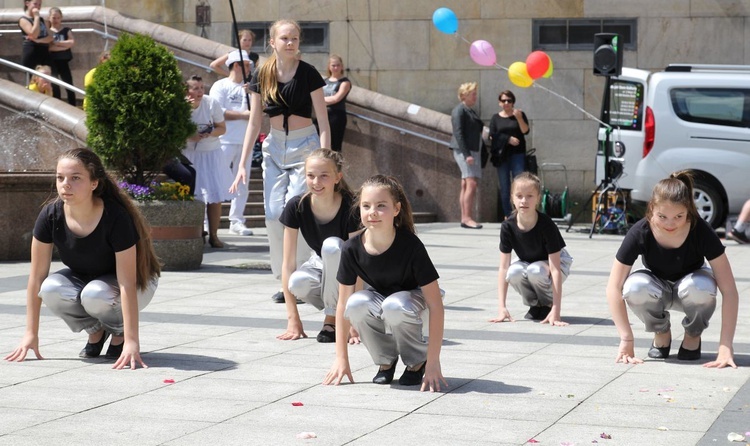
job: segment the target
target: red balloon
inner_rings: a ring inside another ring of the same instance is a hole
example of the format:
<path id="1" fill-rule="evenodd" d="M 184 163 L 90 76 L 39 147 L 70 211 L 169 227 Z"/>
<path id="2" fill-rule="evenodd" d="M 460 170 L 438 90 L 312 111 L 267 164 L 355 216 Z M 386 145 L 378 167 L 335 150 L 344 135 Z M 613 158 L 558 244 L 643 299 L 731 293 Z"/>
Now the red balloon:
<path id="1" fill-rule="evenodd" d="M 528 55 L 526 60 L 527 72 L 532 79 L 537 79 L 543 76 L 548 70 L 551 63 L 551 60 L 545 52 L 541 51 L 535 51 Z"/>

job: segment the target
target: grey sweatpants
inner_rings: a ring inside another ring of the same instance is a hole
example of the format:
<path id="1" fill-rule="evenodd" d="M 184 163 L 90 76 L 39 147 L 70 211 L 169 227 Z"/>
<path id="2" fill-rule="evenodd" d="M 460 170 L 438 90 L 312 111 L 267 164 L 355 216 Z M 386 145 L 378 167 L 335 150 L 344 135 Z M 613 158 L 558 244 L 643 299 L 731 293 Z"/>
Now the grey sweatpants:
<path id="1" fill-rule="evenodd" d="M 120 290 L 115 274 L 108 274 L 87 282 L 66 268 L 50 275 L 44 280 L 41 286 L 39 295 L 47 307 L 67 324 L 73 332 L 85 331 L 90 334 L 96 333 L 103 328 L 115 335 L 119 336 L 124 333 Z M 151 301 L 158 285 L 158 278 L 154 278 L 143 291 L 137 290 L 138 310 L 142 311 Z"/>
<path id="2" fill-rule="evenodd" d="M 309 260 L 299 267 L 295 272 L 290 275 L 288 287 L 291 293 L 298 298 L 314 306 L 319 310 L 324 310 L 324 314 L 328 316 L 335 316 L 338 299 L 338 282 L 336 278 L 341 255 L 341 251 L 344 241 L 337 237 L 328 237 L 323 243 L 321 250 L 322 257 L 313 252 Z"/>
<path id="3" fill-rule="evenodd" d="M 650 270 L 644 269 L 633 272 L 626 280 L 623 287 L 623 298 L 635 315 L 645 324 L 647 332 L 665 333 L 671 330 L 670 314 L 668 310 L 672 309 L 684 312 L 685 316 L 682 323 L 686 334 L 690 336 L 700 336 L 707 327 L 716 307 L 717 284 L 712 271 L 707 265 L 700 269 L 693 272 L 674 282 L 666 281 L 655 276 Z"/>

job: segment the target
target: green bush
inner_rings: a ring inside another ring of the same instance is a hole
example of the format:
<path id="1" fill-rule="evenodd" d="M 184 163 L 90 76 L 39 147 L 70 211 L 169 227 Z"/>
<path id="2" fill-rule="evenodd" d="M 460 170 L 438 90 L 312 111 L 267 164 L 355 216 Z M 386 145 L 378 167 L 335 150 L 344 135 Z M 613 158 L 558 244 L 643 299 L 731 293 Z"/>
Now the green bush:
<path id="1" fill-rule="evenodd" d="M 111 58 L 96 69 L 93 82 L 87 89 L 87 108 L 88 146 L 100 156 L 107 167 L 117 171 L 126 182 L 147 186 L 168 160 L 179 155 L 188 137 L 197 130 L 191 119 L 191 107 L 185 99 L 186 94 L 182 74 L 172 53 L 148 36 L 122 34 L 111 51 Z"/>

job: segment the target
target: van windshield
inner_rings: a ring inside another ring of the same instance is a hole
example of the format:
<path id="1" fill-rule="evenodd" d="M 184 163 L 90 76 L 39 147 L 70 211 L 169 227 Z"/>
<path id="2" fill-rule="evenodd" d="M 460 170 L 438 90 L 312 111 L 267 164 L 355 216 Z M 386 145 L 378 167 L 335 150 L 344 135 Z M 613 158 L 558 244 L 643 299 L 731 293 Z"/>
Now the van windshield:
<path id="1" fill-rule="evenodd" d="M 643 111 L 642 107 L 643 99 L 643 83 L 627 81 L 615 79 L 611 79 L 609 91 L 605 91 L 605 96 L 603 104 L 606 105 L 608 94 L 609 109 L 607 110 L 603 107 L 601 119 L 604 122 L 609 124 L 613 127 L 628 130 L 641 130 Z"/>
<path id="2" fill-rule="evenodd" d="M 750 89 L 702 88 L 674 88 L 670 93 L 672 107 L 679 118 L 685 121 L 698 123 L 720 125 L 736 127 L 748 127 L 750 123 Z"/>

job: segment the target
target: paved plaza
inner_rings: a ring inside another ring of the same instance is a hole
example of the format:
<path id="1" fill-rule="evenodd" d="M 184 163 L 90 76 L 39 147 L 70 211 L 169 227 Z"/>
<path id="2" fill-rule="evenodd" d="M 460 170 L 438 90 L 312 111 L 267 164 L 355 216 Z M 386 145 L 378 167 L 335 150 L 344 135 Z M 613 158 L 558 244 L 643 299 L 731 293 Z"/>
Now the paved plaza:
<path id="1" fill-rule="evenodd" d="M 713 370 L 671 359 L 632 366 L 614 363 L 619 339 L 604 298 L 608 273 L 621 236 L 596 234 L 589 240 L 587 225 L 563 233 L 574 260 L 572 272 L 563 289 L 563 318 L 571 326 L 553 327 L 523 320 L 524 308 L 516 292 L 509 290 L 508 305 L 517 323 L 492 324 L 487 321 L 497 313 L 498 224 L 487 224 L 481 231 L 461 229 L 457 223 L 418 224 L 418 230 L 440 275 L 439 285 L 445 290 L 445 332 L 440 363 L 450 387 L 439 393 L 420 392 L 414 388 L 371 384 L 376 369 L 362 344 L 349 349 L 355 384 L 324 386 L 320 383 L 334 360 L 334 345 L 315 342 L 324 315 L 307 304 L 299 308 L 309 338 L 296 341 L 275 340 L 286 328 L 285 306 L 272 303 L 270 296 L 280 287 L 269 271 L 265 229 L 259 228 L 252 237 L 239 237 L 220 232 L 229 249 L 206 251 L 202 268 L 191 272 L 164 272 L 155 298 L 141 315 L 141 347 L 148 369 L 114 371 L 105 359 L 81 360 L 76 356 L 85 343 L 84 334 L 73 334 L 43 306 L 40 334 L 43 362 L 29 357 L 25 363 L 0 363 L 0 445 L 410 445 L 622 445 L 728 445 L 727 434 L 750 432 L 750 247 L 726 242 L 740 294 L 740 313 L 734 347 L 738 369 Z M 18 345 L 25 328 L 25 291 L 29 262 L 1 262 L 0 267 L 0 350 L 4 356 Z M 714 358 L 720 331 L 721 300 L 710 327 L 703 335 L 703 363 Z M 651 338 L 632 314 L 638 356 L 645 358 Z M 673 359 L 681 340 L 680 313 L 673 313 Z M 396 378 L 405 367 L 399 362 Z"/>

